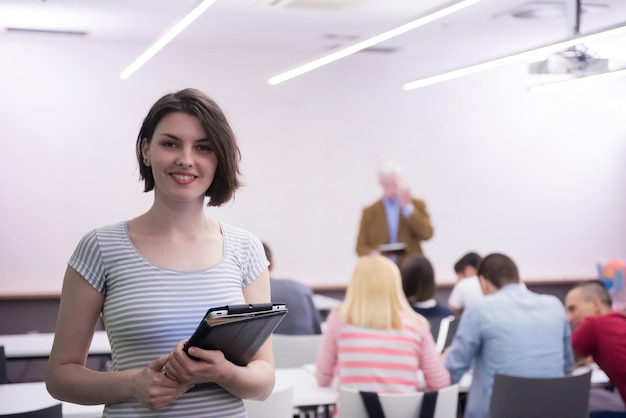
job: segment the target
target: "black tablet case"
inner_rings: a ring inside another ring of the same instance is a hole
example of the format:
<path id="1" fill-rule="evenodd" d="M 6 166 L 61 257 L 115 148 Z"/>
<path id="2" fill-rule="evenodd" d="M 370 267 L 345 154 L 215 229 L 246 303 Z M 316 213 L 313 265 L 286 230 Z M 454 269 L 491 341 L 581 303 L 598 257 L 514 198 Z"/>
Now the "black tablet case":
<path id="1" fill-rule="evenodd" d="M 274 311 L 271 304 L 258 304 L 254 305 L 232 305 L 215 308 L 209 310 L 185 346 L 184 351 L 193 346 L 211 350 L 220 350 L 229 361 L 241 366 L 245 366 L 269 337 L 277 326 L 287 313 L 287 309 Z M 230 316 L 225 316 L 212 320 L 208 318 L 210 312 L 217 310 L 228 310 Z"/>

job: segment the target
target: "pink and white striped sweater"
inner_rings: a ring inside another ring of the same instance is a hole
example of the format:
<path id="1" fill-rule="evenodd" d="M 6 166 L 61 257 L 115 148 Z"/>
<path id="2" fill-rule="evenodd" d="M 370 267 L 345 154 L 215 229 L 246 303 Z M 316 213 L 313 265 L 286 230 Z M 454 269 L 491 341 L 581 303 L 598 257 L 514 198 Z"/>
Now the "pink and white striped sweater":
<path id="1" fill-rule="evenodd" d="M 402 330 L 382 330 L 359 327 L 344 323 L 337 311 L 332 311 L 328 317 L 322 345 L 318 354 L 316 369 L 316 375 L 319 386 L 330 386 L 337 377 L 336 384 L 340 387 L 349 387 L 364 391 L 395 393 L 436 390 L 450 385 L 450 376 L 436 348 L 432 335 L 426 325 L 416 324 L 406 318 Z M 424 387 L 420 378 L 422 373 L 426 387 Z"/>

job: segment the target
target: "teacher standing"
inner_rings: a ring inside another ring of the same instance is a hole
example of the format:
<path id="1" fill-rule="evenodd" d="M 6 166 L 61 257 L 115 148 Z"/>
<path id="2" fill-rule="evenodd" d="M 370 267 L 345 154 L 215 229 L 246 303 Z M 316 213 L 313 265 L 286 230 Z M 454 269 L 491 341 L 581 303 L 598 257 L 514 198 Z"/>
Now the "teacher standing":
<path id="1" fill-rule="evenodd" d="M 379 246 L 383 244 L 404 243 L 406 247 L 405 251 L 397 256 L 391 256 L 399 265 L 406 255 L 422 255 L 421 242 L 430 239 L 433 235 L 433 229 L 424 201 L 411 197 L 411 191 L 404 182 L 402 176 L 402 168 L 396 161 L 385 161 L 378 170 L 379 183 L 383 191 L 383 197 L 371 205 L 363 209 L 357 241 L 356 251 L 359 256 L 379 252 Z"/>

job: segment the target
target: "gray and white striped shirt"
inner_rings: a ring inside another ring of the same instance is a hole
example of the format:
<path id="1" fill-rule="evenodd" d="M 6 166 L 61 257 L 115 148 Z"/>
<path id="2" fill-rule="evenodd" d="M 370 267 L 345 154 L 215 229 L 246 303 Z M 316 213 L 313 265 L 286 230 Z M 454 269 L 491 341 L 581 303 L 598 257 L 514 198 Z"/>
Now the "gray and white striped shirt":
<path id="1" fill-rule="evenodd" d="M 223 257 L 217 264 L 205 270 L 190 272 L 174 271 L 155 265 L 140 254 L 130 239 L 126 221 L 92 230 L 81 239 L 68 264 L 79 273 L 96 289 L 106 295 L 102 314 L 111 345 L 114 370 L 125 370 L 145 367 L 158 357 L 169 354 L 179 340 L 189 338 L 208 309 L 216 306 L 245 303 L 242 288 L 254 281 L 268 265 L 260 240 L 249 232 L 226 224 L 220 224 L 223 237 Z M 135 401 L 112 404 L 105 407 L 103 417 L 190 417 L 241 418 L 247 416 L 242 401 L 218 386 L 187 393 L 160 411 L 150 411 Z"/>

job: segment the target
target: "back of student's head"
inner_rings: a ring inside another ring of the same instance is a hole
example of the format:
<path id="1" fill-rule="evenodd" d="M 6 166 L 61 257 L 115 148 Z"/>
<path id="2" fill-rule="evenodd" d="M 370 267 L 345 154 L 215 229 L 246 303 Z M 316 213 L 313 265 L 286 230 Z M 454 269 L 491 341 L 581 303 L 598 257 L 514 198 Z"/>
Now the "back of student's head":
<path id="1" fill-rule="evenodd" d="M 401 328 L 402 324 L 401 313 L 409 306 L 403 293 L 399 269 L 393 262 L 386 257 L 380 255 L 360 256 L 353 270 L 352 279 L 347 289 L 345 298 L 340 310 L 340 314 L 345 322 L 351 324 L 362 327 L 380 329 Z"/>
<path id="2" fill-rule="evenodd" d="M 267 259 L 269 263 L 268 268 L 270 271 L 272 268 L 272 252 L 269 246 L 266 242 L 262 241 L 262 245 Z"/>
<path id="3" fill-rule="evenodd" d="M 612 300 L 607 288 L 604 283 L 598 280 L 591 280 L 578 284 L 574 289 L 579 289 L 581 297 L 587 302 L 591 301 L 596 297 L 605 307 L 612 308 Z"/>
<path id="4" fill-rule="evenodd" d="M 477 270 L 482 258 L 480 255 L 475 252 L 469 252 L 461 257 L 454 265 L 454 269 L 456 273 L 464 273 L 467 266 L 470 266 Z"/>
<path id="5" fill-rule="evenodd" d="M 427 258 L 423 256 L 409 256 L 402 262 L 401 269 L 401 273 L 403 288 L 405 294 L 409 301 L 422 302 L 433 298 L 435 291 L 435 282 L 433 266 Z"/>
<path id="6" fill-rule="evenodd" d="M 519 283 L 519 273 L 517 267 L 511 258 L 503 254 L 494 253 L 485 257 L 481 262 L 478 268 L 477 276 L 482 276 L 498 289 L 499 289 L 508 284 L 515 283 Z"/>

